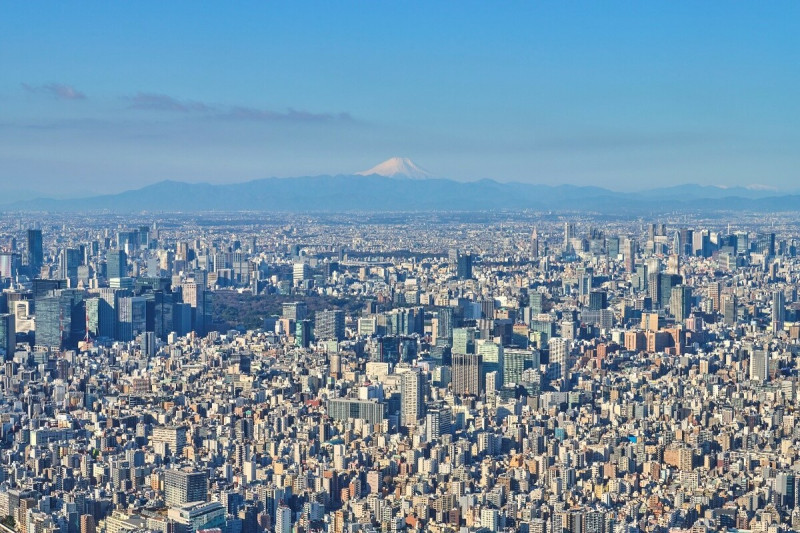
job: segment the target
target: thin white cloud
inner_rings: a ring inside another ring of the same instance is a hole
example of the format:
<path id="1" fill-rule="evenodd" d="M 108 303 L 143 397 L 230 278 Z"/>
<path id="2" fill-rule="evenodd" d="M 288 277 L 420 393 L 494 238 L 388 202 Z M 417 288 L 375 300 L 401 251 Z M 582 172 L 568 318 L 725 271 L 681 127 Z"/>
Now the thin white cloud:
<path id="1" fill-rule="evenodd" d="M 165 94 L 139 92 L 135 95 L 128 98 L 130 103 L 129 108 L 140 110 L 168 111 L 185 113 L 194 112 L 209 112 L 212 108 L 208 105 L 200 102 L 189 100 L 180 100 Z"/>
<path id="2" fill-rule="evenodd" d="M 22 86 L 25 91 L 31 94 L 45 94 L 59 100 L 82 100 L 86 99 L 86 95 L 74 87 L 70 85 L 58 83 L 50 83 L 42 85 L 34 85 L 23 83 Z"/>

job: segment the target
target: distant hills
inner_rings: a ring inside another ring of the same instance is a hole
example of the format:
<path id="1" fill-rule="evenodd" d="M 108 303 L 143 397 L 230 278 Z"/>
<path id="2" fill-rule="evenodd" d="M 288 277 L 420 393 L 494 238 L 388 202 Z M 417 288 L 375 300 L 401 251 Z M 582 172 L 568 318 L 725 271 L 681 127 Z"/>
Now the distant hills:
<path id="1" fill-rule="evenodd" d="M 432 177 L 408 159 L 393 158 L 367 171 L 353 175 L 328 175 L 287 178 L 267 178 L 233 184 L 186 183 L 168 180 L 125 192 L 77 199 L 17 198 L 0 197 L 0 209 L 7 211 L 74 211 L 111 210 L 116 212 L 171 211 L 177 212 L 218 211 L 332 212 L 341 211 L 463 211 L 513 209 L 527 209 L 539 211 L 587 211 L 612 214 L 630 214 L 673 211 L 747 210 L 752 211 L 800 211 L 800 195 L 783 195 L 770 190 L 683 185 L 632 193 L 613 191 L 601 187 L 507 183 L 487 179 L 467 182 Z"/>

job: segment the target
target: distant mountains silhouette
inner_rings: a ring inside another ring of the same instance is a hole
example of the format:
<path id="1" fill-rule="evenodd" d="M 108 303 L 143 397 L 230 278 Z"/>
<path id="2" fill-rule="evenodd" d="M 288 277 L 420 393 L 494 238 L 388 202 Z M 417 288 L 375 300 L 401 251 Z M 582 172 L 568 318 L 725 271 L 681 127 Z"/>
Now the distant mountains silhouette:
<path id="1" fill-rule="evenodd" d="M 358 211 L 467 211 L 504 209 L 565 212 L 584 211 L 611 214 L 681 211 L 800 211 L 800 195 L 779 193 L 768 190 L 685 185 L 654 189 L 642 192 L 619 192 L 599 187 L 564 185 L 548 185 L 500 182 L 488 179 L 466 182 L 435 178 L 388 177 L 373 175 L 329 175 L 286 178 L 266 178 L 234 184 L 215 184 L 166 181 L 119 193 L 75 199 L 23 198 L 16 201 L 0 196 L 0 209 L 7 211 L 43 211 L 66 212 L 109 210 L 119 212 L 163 211 L 179 212 L 224 211 L 325 212 Z"/>

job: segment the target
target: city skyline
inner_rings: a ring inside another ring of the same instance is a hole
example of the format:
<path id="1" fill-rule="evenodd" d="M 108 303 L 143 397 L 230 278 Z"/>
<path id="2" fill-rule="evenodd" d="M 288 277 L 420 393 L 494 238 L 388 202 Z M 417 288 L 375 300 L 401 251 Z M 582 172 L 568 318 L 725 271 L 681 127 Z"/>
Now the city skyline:
<path id="1" fill-rule="evenodd" d="M 258 178 L 357 173 L 393 156 L 408 156 L 435 176 L 466 182 L 486 178 L 502 181 L 599 185 L 615 190 L 643 190 L 655 183 L 757 187 L 781 191 L 795 187 L 798 157 L 795 153 L 798 76 L 790 51 L 796 38 L 798 5 L 784 2 L 760 6 L 675 3 L 660 5 L 514 4 L 503 6 L 425 4 L 375 5 L 311 3 L 308 7 L 247 4 L 236 10 L 207 5 L 146 3 L 135 6 L 98 4 L 89 12 L 74 6 L 50 4 L 46 10 L 22 4 L 7 6 L 0 24 L 0 59 L 5 67 L 0 82 L 0 181 L 7 190 L 29 190 L 56 197 L 118 192 L 165 180 L 235 184 Z"/>

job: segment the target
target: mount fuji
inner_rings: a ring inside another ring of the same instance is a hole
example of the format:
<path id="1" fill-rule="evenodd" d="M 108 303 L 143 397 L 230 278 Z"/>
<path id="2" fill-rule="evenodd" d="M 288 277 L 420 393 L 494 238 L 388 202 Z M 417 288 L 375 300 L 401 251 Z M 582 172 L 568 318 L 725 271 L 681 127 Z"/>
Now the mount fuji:
<path id="1" fill-rule="evenodd" d="M 433 177 L 430 173 L 420 167 L 408 158 L 404 157 L 393 157 L 365 171 L 357 172 L 356 175 L 367 176 L 375 175 L 394 178 L 399 177 L 414 179 L 427 179 Z"/>

